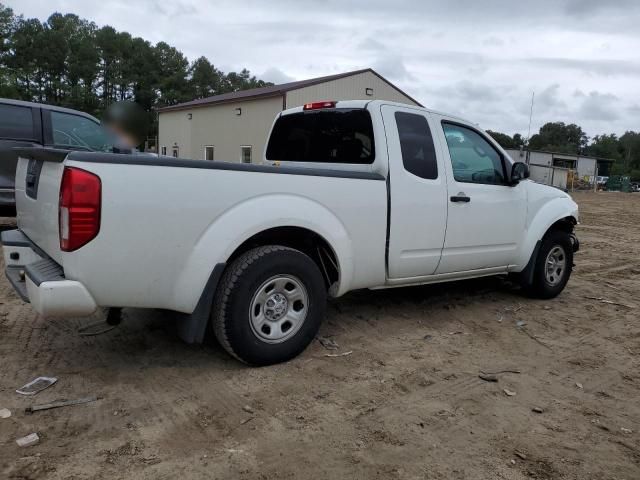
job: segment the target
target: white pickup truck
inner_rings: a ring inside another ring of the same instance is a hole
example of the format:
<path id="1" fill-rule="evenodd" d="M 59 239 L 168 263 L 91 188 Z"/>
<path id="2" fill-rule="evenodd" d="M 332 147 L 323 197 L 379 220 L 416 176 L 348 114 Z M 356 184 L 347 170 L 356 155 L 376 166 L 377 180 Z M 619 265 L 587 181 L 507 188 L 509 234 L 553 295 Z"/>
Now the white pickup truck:
<path id="1" fill-rule="evenodd" d="M 166 309 L 179 312 L 180 336 L 189 342 L 201 342 L 209 326 L 226 351 L 248 364 L 262 365 L 285 361 L 300 353 L 314 339 L 324 315 L 327 295 L 338 297 L 353 289 L 373 289 L 442 282 L 492 275 L 511 275 L 536 297 L 550 298 L 560 293 L 569 279 L 578 242 L 572 231 L 578 220 L 578 205 L 563 191 L 529 181 L 527 165 L 513 162 L 497 143 L 471 122 L 422 108 L 383 101 L 314 102 L 279 114 L 273 125 L 262 166 L 258 165 L 35 148 L 21 149 L 16 178 L 17 230 L 2 232 L 6 273 L 17 292 L 43 316 L 78 316 L 92 314 L 98 307 L 128 307 Z"/>

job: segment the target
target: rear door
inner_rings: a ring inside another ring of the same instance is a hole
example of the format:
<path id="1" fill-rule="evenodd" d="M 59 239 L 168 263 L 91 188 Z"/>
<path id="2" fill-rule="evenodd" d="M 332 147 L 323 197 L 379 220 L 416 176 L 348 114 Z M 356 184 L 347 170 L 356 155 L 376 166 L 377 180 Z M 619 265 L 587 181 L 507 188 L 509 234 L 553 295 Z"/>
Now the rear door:
<path id="1" fill-rule="evenodd" d="M 381 110 L 385 129 L 389 159 L 389 178 L 390 206 L 388 260 L 387 270 L 389 279 L 420 277 L 433 274 L 437 269 L 444 242 L 447 218 L 447 193 L 445 172 L 442 160 L 436 153 L 432 132 L 434 127 L 430 114 L 422 110 L 386 105 L 382 105 Z"/>
<path id="2" fill-rule="evenodd" d="M 483 132 L 470 125 L 456 122 L 443 118 L 437 130 L 444 151 L 445 165 L 448 172 L 448 216 L 445 243 L 437 274 L 497 268 L 506 270 L 507 266 L 514 263 L 518 246 L 525 231 L 526 213 L 526 192 L 522 184 L 510 186 L 507 180 L 508 165 L 504 155 Z"/>

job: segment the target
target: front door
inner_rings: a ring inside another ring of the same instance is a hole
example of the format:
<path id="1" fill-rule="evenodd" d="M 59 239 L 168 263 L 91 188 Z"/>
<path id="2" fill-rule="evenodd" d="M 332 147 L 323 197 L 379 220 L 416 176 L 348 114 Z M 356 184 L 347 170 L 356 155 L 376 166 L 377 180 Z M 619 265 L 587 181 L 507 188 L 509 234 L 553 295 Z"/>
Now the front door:
<path id="1" fill-rule="evenodd" d="M 382 113 L 388 146 L 390 207 L 388 258 L 388 278 L 393 279 L 419 277 L 433 274 L 438 266 L 444 241 L 447 215 L 447 193 L 443 159 L 437 155 L 432 132 L 437 125 L 432 123 L 430 114 L 422 110 L 382 105 Z"/>
<path id="2" fill-rule="evenodd" d="M 448 173 L 448 216 L 445 243 L 437 273 L 448 273 L 499 267 L 505 267 L 514 263 L 518 247 L 525 233 L 526 217 L 526 192 L 522 185 L 510 186 L 507 180 L 507 163 L 504 156 L 483 133 L 471 126 L 448 121 L 443 119 L 438 131 L 442 141 L 446 166 Z"/>

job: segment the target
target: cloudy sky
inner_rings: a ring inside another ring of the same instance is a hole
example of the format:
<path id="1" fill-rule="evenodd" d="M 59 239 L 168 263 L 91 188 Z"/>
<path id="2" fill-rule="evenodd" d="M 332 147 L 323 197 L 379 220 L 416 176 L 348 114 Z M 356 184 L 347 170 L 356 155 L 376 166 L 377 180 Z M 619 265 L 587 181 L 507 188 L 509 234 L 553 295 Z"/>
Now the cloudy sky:
<path id="1" fill-rule="evenodd" d="M 623 133 L 626 129 L 640 130 L 640 0 L 538 0 L 530 2 L 507 0 L 263 0 L 17 0 L 0 0 L 19 13 L 44 20 L 54 11 L 75 13 L 100 25 L 108 24 L 154 42 L 165 41 L 181 50 L 192 60 L 203 54 L 224 71 L 247 68 L 262 78 L 277 83 L 372 67 L 428 107 L 464 116 L 487 129 L 527 134 L 531 96 L 535 92 L 532 132 L 548 121 L 574 122 L 582 126 L 590 136 L 607 132 Z"/>

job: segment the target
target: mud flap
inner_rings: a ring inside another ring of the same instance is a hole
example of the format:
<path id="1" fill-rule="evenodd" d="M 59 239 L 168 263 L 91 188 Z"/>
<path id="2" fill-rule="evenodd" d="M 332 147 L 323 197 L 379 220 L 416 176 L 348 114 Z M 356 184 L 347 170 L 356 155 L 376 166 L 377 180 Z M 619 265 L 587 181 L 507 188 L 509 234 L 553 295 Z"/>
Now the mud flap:
<path id="1" fill-rule="evenodd" d="M 533 277 L 536 263 L 541 246 L 543 240 L 538 240 L 535 246 L 532 254 L 529 261 L 524 269 L 520 272 L 519 276 L 519 280 L 522 284 L 527 285 L 533 285 Z"/>
<path id="2" fill-rule="evenodd" d="M 176 313 L 176 322 L 177 334 L 185 343 L 192 344 L 198 344 L 203 343 L 205 336 L 207 327 L 210 317 L 213 300 L 217 285 L 225 268 L 226 263 L 219 263 L 214 268 L 195 309 L 191 314 Z"/>

